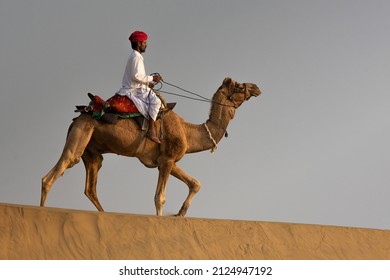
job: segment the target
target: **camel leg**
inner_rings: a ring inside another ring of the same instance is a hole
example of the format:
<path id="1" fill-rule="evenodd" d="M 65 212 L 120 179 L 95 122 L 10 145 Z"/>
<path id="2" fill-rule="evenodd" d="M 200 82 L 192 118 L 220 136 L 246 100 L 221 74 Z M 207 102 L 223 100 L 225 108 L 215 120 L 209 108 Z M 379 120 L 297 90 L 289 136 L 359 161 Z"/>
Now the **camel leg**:
<path id="1" fill-rule="evenodd" d="M 67 138 L 62 154 L 60 158 L 56 164 L 52 169 L 46 176 L 42 178 L 41 201 L 39 206 L 44 206 L 48 194 L 53 184 L 65 171 L 67 169 L 72 167 L 79 162 L 86 146 L 87 146 L 93 132 L 93 128 L 91 126 L 89 129 L 83 126 L 79 127 L 74 126 L 70 131 Z"/>
<path id="2" fill-rule="evenodd" d="M 154 200 L 155 200 L 156 213 L 158 216 L 162 216 L 163 212 L 163 208 L 165 203 L 166 197 L 166 187 L 169 175 L 174 165 L 173 161 L 170 160 L 159 164 L 158 170 L 159 168 L 159 176 L 156 191 Z"/>
<path id="3" fill-rule="evenodd" d="M 171 174 L 178 179 L 182 181 L 187 185 L 189 189 L 189 193 L 180 210 L 177 216 L 181 216 L 183 217 L 185 216 L 195 194 L 200 190 L 201 186 L 200 182 L 190 176 L 185 172 L 177 166 L 176 165 L 171 169 Z"/>
<path id="4" fill-rule="evenodd" d="M 86 176 L 85 189 L 84 193 L 97 209 L 99 211 L 103 212 L 104 210 L 99 201 L 96 190 L 97 181 L 98 173 L 102 165 L 103 157 L 102 155 L 94 155 L 94 156 L 87 152 L 85 152 L 82 157 L 85 166 L 86 172 Z"/>

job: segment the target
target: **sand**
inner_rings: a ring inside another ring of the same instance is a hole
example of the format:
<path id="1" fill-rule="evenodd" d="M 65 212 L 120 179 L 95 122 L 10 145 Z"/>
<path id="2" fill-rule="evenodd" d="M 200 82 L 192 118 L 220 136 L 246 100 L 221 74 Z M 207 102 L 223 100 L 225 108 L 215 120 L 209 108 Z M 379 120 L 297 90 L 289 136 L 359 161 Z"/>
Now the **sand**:
<path id="1" fill-rule="evenodd" d="M 199 218 L 158 217 L 153 216 L 117 213 L 101 213 L 93 211 L 85 211 L 7 204 L 0 204 L 0 259 L 25 260 L 97 260 L 155 260 L 159 259 L 172 260 L 250 260 L 258 259 L 279 260 L 354 260 L 358 259 L 369 260 L 390 259 L 390 231 L 359 228 L 253 221 L 205 219 Z"/>

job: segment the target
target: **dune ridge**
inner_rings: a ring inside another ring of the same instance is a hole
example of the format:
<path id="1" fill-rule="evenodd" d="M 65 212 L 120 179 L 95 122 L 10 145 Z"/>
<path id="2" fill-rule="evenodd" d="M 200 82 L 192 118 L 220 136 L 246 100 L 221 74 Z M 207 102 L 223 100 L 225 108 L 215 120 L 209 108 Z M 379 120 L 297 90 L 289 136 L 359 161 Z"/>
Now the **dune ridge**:
<path id="1" fill-rule="evenodd" d="M 136 260 L 144 259 L 151 260 L 159 259 L 174 260 L 210 260 L 214 259 L 233 260 L 271 259 L 276 260 L 298 260 L 325 259 L 329 260 L 358 259 L 390 259 L 390 231 L 373 229 L 269 222 L 166 217 L 117 213 L 101 213 L 93 211 L 86 211 L 8 204 L 0 203 L 0 259 L 37 260 L 55 259 L 66 260 L 92 260 L 96 259 L 107 260 L 131 259 Z"/>

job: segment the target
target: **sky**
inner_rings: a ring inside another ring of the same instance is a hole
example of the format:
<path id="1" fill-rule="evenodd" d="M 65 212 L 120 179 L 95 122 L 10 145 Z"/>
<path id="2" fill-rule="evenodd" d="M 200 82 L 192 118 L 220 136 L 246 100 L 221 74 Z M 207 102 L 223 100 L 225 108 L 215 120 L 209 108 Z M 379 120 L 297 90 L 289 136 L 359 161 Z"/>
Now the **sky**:
<path id="1" fill-rule="evenodd" d="M 74 105 L 87 104 L 89 91 L 108 100 L 120 87 L 125 65 L 131 49 L 128 38 L 134 30 L 143 30 L 149 34 L 148 47 L 144 54 L 146 72 L 159 72 L 166 81 L 210 98 L 227 76 L 236 81 L 255 83 L 261 88 L 262 94 L 241 106 L 228 127 L 229 137 L 221 140 L 216 153 L 204 152 L 185 156 L 177 165 L 203 184 L 188 212 L 186 217 L 281 222 L 390 229 L 390 94 L 390 35 L 390 1 L 334 0 L 262 0 L 132 1 L 42 0 L 30 1 L 0 0 L 0 127 L 1 131 L 0 160 L 0 203 L 6 203 L 38 206 L 40 201 L 41 180 L 57 162 L 64 146 L 67 129 L 75 116 Z M 157 182 L 158 169 L 147 169 L 137 159 L 106 154 L 99 175 L 97 190 L 101 203 L 107 212 L 155 215 L 154 194 Z M 51 207 L 86 210 L 97 210 L 84 194 L 85 170 L 81 161 L 55 182 L 48 196 L 46 206 Z M 165 95 L 168 102 L 178 102 L 174 110 L 189 122 L 200 124 L 207 120 L 211 104 Z M 188 192 L 186 185 L 171 176 L 168 183 L 164 215 L 177 214 Z M 164 85 L 164 90 L 179 92 Z"/>

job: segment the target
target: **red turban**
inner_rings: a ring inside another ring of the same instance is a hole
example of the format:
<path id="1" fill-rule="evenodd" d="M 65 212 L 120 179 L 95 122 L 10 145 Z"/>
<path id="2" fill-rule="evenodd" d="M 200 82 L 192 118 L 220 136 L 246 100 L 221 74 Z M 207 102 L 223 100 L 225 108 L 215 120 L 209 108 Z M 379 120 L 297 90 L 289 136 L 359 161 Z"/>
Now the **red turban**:
<path id="1" fill-rule="evenodd" d="M 140 31 L 136 31 L 134 32 L 130 35 L 129 40 L 132 42 L 141 42 L 147 40 L 148 36 L 145 32 Z"/>

